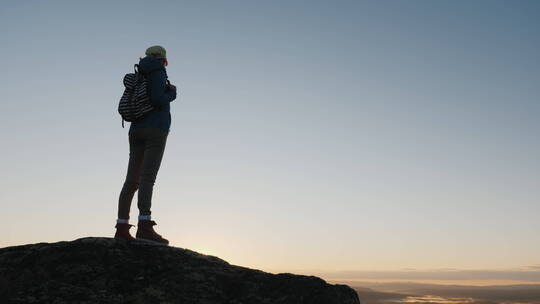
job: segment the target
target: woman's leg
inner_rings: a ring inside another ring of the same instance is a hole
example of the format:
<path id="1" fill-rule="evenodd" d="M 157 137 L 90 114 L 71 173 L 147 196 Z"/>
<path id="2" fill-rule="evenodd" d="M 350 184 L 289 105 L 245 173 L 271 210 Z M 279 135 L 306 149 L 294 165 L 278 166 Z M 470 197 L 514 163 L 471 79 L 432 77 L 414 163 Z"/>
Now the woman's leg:
<path id="1" fill-rule="evenodd" d="M 119 197 L 118 212 L 118 219 L 130 220 L 129 219 L 130 208 L 134 194 L 137 190 L 139 186 L 139 182 L 144 155 L 144 141 L 141 137 L 141 129 L 137 129 L 130 133 L 129 138 L 130 151 L 127 175 Z"/>
<path id="2" fill-rule="evenodd" d="M 151 204 L 154 184 L 163 156 L 168 134 L 166 132 L 156 128 L 147 128 L 145 135 L 144 160 L 143 158 L 138 197 L 138 206 L 140 215 L 145 216 L 151 215 Z"/>

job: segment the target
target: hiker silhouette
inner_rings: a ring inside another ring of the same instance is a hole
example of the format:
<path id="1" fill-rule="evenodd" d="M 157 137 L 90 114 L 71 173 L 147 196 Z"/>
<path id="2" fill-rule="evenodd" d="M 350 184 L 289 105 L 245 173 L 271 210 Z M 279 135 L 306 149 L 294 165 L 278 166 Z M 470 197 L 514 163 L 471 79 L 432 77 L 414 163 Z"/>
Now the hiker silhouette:
<path id="1" fill-rule="evenodd" d="M 129 231 L 134 225 L 129 224 L 129 213 L 134 194 L 138 189 L 138 205 L 139 213 L 136 238 L 167 244 L 168 240 L 164 238 L 152 228 L 157 223 L 151 219 L 152 194 L 155 182 L 162 160 L 171 124 L 170 103 L 176 99 L 176 86 L 169 84 L 166 69 L 168 62 L 165 49 L 161 46 L 156 45 L 148 48 L 145 53 L 145 57 L 140 59 L 138 66 L 138 72 L 146 79 L 148 99 L 153 108 L 141 118 L 131 123 L 128 134 L 129 142 L 129 160 L 126 178 L 119 196 L 115 238 L 134 240 Z"/>

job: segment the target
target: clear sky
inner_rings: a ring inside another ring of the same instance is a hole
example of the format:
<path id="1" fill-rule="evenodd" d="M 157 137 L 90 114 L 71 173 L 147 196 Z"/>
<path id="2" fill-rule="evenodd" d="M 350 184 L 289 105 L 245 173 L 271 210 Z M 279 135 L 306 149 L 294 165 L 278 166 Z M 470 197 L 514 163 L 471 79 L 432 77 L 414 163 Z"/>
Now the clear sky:
<path id="1" fill-rule="evenodd" d="M 123 129 L 117 107 L 123 89 L 122 78 L 150 45 L 161 44 L 169 51 L 168 79 L 179 88 L 178 99 L 172 103 L 172 124 L 163 161 L 156 181 L 152 212 L 159 232 L 174 245 L 218 256 L 231 263 L 271 271 L 385 271 L 449 269 L 514 270 L 519 269 L 540 270 L 540 168 L 540 1 L 43 1 L 2 1 L 0 10 L 1 116 L 0 200 L 2 209 L 0 246 L 67 240 L 88 236 L 113 236 L 118 196 L 126 174 L 128 157 L 127 128 Z M 136 224 L 136 201 L 132 202 L 132 224 Z"/>

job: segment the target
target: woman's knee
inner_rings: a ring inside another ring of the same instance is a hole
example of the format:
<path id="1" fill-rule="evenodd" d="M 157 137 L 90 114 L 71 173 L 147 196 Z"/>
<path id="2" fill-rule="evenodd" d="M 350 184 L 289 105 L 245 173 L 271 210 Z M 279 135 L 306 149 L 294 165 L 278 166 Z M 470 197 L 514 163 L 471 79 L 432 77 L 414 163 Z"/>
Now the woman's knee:
<path id="1" fill-rule="evenodd" d="M 134 181 L 128 181 L 126 180 L 124 184 L 124 189 L 128 191 L 136 191 L 139 187 L 139 183 Z"/>

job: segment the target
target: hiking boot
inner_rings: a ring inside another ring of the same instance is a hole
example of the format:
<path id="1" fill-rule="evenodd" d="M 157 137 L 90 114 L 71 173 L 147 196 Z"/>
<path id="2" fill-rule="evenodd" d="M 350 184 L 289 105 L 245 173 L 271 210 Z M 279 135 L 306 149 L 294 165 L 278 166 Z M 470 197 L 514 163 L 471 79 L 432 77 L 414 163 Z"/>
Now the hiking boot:
<path id="1" fill-rule="evenodd" d="M 148 240 L 164 244 L 168 244 L 169 242 L 168 240 L 163 238 L 162 236 L 155 232 L 152 226 L 157 225 L 155 221 L 151 220 L 139 220 L 138 225 L 138 229 L 136 235 L 136 239 L 141 239 Z"/>
<path id="2" fill-rule="evenodd" d="M 121 239 L 129 240 L 133 240 L 136 239 L 132 237 L 129 232 L 129 229 L 134 226 L 135 225 L 133 225 L 126 223 L 117 223 L 115 227 L 117 228 L 114 238 Z"/>

